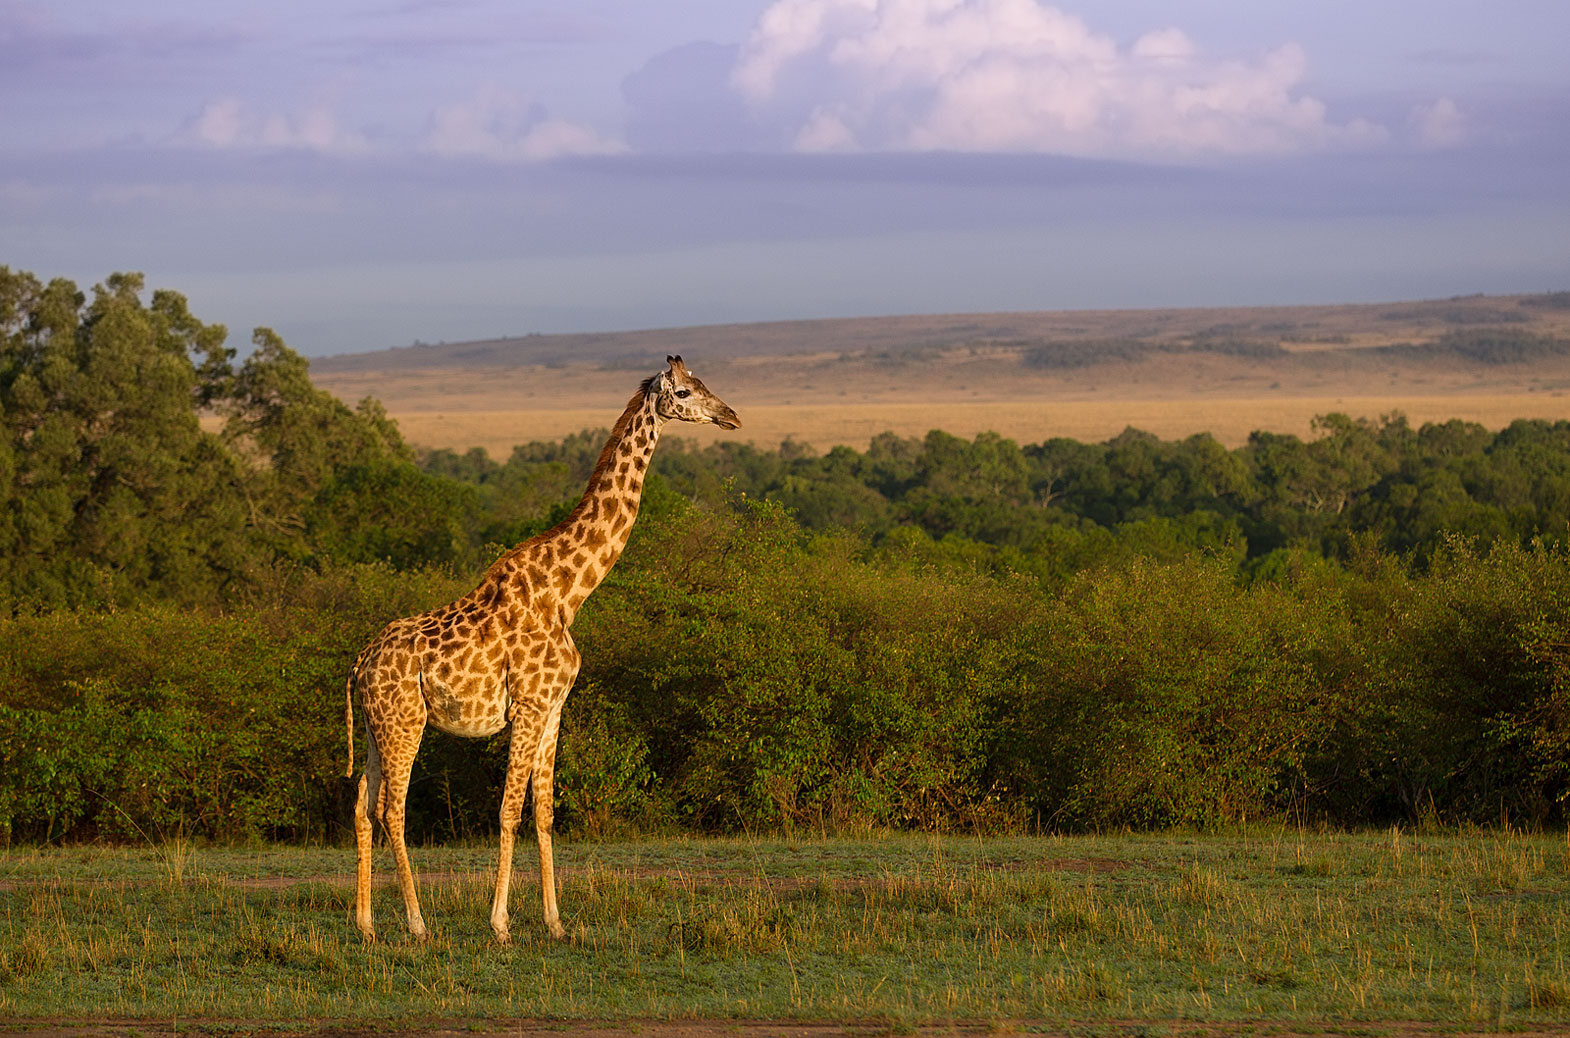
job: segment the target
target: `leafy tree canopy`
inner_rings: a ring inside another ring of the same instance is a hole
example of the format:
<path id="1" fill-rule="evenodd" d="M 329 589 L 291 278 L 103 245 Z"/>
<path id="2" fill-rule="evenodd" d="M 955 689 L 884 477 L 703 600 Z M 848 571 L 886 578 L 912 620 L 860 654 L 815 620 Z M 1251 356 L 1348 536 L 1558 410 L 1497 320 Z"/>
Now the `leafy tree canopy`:
<path id="1" fill-rule="evenodd" d="M 159 289 L 145 301 L 143 277 L 130 273 L 112 275 L 86 295 L 65 278 L 43 283 L 31 274 L 0 267 L 0 515 L 0 598 L 24 608 L 124 602 L 151 595 L 186 602 L 214 601 L 240 588 L 279 559 L 311 560 L 357 538 L 349 536 L 324 547 L 309 536 L 314 524 L 342 532 L 341 483 L 375 466 L 403 466 L 395 479 L 423 481 L 394 425 L 374 400 L 353 411 L 309 382 L 307 362 L 267 328 L 255 331 L 255 350 L 236 368 L 225 327 L 193 317 L 182 294 Z M 383 524 L 384 516 L 361 516 L 358 522 Z"/>

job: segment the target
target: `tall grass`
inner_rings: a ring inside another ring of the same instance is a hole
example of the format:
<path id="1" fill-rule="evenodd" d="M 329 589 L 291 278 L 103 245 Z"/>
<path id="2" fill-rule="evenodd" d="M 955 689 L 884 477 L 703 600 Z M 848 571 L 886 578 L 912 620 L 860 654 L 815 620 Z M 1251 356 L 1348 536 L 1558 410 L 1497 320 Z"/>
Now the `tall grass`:
<path id="1" fill-rule="evenodd" d="M 559 846 L 569 941 L 559 945 L 525 921 L 539 891 L 521 872 L 513 948 L 490 939 L 485 848 L 429 848 L 421 854 L 433 940 L 420 945 L 402 934 L 395 890 L 377 889 L 384 941 L 363 945 L 349 923 L 351 863 L 338 851 L 258 848 L 254 862 L 243 851 L 193 850 L 184 885 L 161 881 L 156 852 L 79 849 L 8 852 L 0 864 L 0 1011 L 9 1016 L 389 1019 L 441 1016 L 879 1018 L 903 1022 L 1030 1019 L 1411 1020 L 1522 1027 L 1570 1022 L 1570 849 L 1564 836 L 1511 831 L 1318 833 L 1275 828 L 1230 836 L 1193 835 L 982 839 L 891 836 L 853 840 L 669 840 L 644 843 L 564 843 Z"/>

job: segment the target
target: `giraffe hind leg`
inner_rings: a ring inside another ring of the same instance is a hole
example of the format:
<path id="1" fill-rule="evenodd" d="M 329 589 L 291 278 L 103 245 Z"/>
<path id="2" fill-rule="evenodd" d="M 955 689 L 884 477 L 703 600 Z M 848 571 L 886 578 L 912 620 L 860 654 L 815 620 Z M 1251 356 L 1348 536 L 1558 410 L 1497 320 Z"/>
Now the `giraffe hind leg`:
<path id="1" fill-rule="evenodd" d="M 376 740 L 381 755 L 382 781 L 378 814 L 395 858 L 399 885 L 405 905 L 409 930 L 416 938 L 425 939 L 428 935 L 419 904 L 417 885 L 414 878 L 405 841 L 404 827 L 406 812 L 406 800 L 415 759 L 423 732 L 423 725 L 421 731 L 416 731 L 401 742 L 384 744 L 382 740 Z"/>
<path id="2" fill-rule="evenodd" d="M 375 741 L 367 725 L 368 747 L 366 766 L 358 782 L 355 804 L 354 821 L 357 855 L 355 923 L 365 940 L 375 940 L 371 901 L 372 859 L 374 850 L 374 822 L 380 797 L 382 781 L 380 763 Z"/>

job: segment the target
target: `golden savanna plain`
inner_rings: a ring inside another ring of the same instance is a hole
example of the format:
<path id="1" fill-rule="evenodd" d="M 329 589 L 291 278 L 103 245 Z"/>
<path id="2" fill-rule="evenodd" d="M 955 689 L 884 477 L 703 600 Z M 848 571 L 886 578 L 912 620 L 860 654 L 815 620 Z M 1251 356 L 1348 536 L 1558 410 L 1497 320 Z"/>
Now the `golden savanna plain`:
<path id="1" fill-rule="evenodd" d="M 1314 417 L 1333 412 L 1374 420 L 1398 411 L 1414 425 L 1460 419 L 1498 430 L 1517 418 L 1570 419 L 1570 351 L 1514 348 L 1570 340 L 1570 293 L 1355 305 L 1013 313 L 884 317 L 708 326 L 601 334 L 537 335 L 408 347 L 318 359 L 311 367 L 316 384 L 351 402 L 370 395 L 382 400 L 412 445 L 431 448 L 483 448 L 500 461 L 518 444 L 608 426 L 641 378 L 660 369 L 667 354 L 678 354 L 744 418 L 738 431 L 685 427 L 680 434 L 704 442 L 730 438 L 772 449 L 788 438 L 821 450 L 842 444 L 862 449 L 881 432 L 920 437 L 934 428 L 967 437 L 990 430 L 1025 444 L 1060 437 L 1102 442 L 1131 426 L 1170 440 L 1204 432 L 1235 448 L 1257 430 L 1310 437 Z"/>

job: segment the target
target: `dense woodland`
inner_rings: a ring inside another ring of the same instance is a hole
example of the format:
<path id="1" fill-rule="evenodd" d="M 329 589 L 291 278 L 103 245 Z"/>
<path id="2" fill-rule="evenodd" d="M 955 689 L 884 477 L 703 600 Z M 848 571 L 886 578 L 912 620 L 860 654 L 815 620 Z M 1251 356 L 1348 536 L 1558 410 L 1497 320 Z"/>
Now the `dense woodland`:
<path id="1" fill-rule="evenodd" d="M 879 436 L 866 451 L 662 443 L 630 549 L 574 627 L 585 663 L 563 725 L 557 825 L 574 832 L 897 827 L 1019 829 L 1230 824 L 1259 817 L 1352 825 L 1397 820 L 1563 823 L 1570 776 L 1570 423 L 1518 422 L 1497 433 L 1461 421 L 1413 428 L 1397 414 L 1373 424 L 1327 414 L 1310 440 L 1261 432 L 1233 451 L 1204 435 L 1167 443 L 1132 428 L 1107 443 Z M 460 595 L 501 548 L 546 529 L 576 501 L 605 433 L 518 447 L 510 458 L 410 450 L 375 400 L 348 407 L 312 385 L 306 361 L 264 328 L 244 360 L 177 295 L 118 274 L 91 291 L 0 267 L 0 832 L 8 839 L 339 837 L 344 803 L 342 685 L 354 653 L 386 621 Z M 428 734 L 410 800 L 416 839 L 461 838 L 493 830 L 506 736 L 472 742 Z"/>

